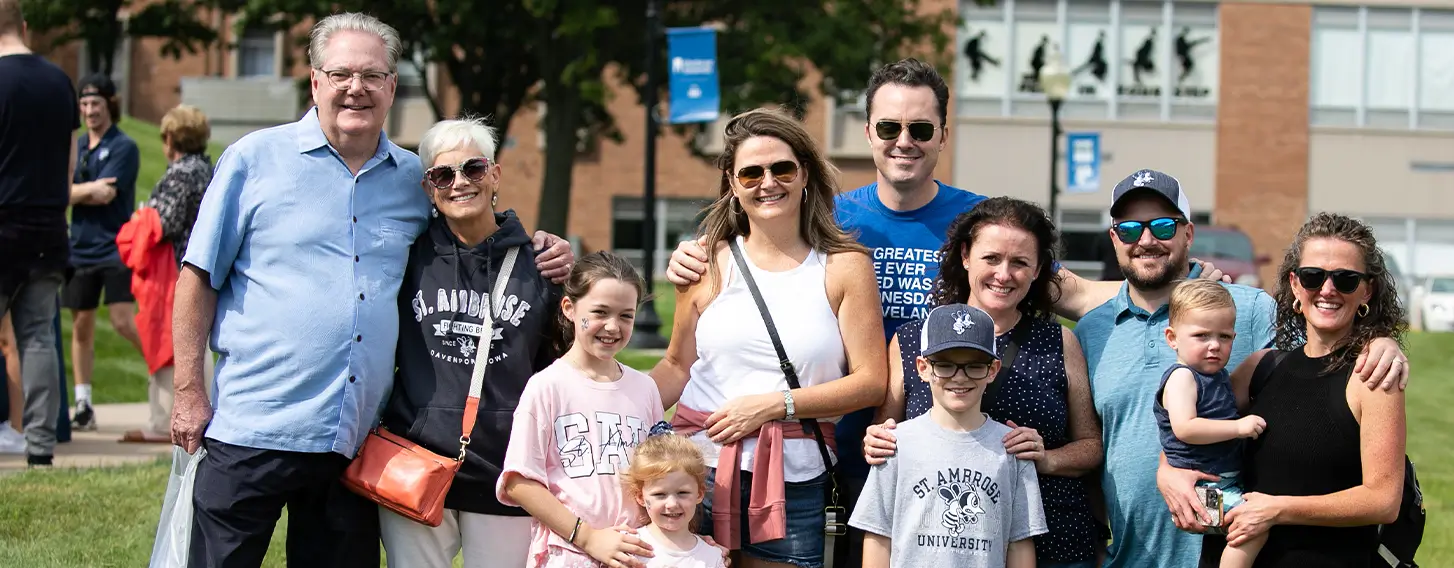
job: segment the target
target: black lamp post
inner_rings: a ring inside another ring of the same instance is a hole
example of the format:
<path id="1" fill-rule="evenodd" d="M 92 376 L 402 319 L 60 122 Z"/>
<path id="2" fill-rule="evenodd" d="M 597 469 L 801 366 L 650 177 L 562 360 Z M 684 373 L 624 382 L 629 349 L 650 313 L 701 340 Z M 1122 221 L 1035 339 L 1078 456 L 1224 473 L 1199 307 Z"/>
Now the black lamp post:
<path id="1" fill-rule="evenodd" d="M 657 121 L 657 95 L 661 82 L 657 66 L 657 41 L 660 34 L 660 20 L 658 10 L 658 0 L 646 0 L 646 55 L 647 83 L 643 93 L 646 119 L 645 126 L 644 177 L 642 234 L 644 276 L 647 295 L 638 312 L 632 337 L 629 346 L 638 349 L 658 349 L 666 347 L 667 342 L 660 334 L 661 320 L 656 312 L 655 304 L 652 298 L 655 274 L 654 267 L 656 248 L 655 190 Z"/>
<path id="2" fill-rule="evenodd" d="M 1058 198 L 1059 140 L 1062 133 L 1060 114 L 1062 103 L 1070 89 L 1071 75 L 1063 63 L 1058 46 L 1052 44 L 1038 77 L 1041 87 L 1047 98 L 1051 111 L 1050 173 L 1050 195 L 1048 213 L 1052 221 L 1058 224 Z"/>

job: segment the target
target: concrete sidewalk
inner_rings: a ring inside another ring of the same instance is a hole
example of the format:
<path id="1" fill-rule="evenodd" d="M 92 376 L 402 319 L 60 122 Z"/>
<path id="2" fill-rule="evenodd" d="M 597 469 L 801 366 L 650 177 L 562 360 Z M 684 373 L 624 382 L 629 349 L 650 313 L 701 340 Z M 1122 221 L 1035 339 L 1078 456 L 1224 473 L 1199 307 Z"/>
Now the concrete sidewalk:
<path id="1" fill-rule="evenodd" d="M 73 431 L 71 442 L 56 445 L 54 466 L 58 468 L 77 468 L 104 467 L 135 463 L 149 463 L 160 457 L 169 456 L 173 447 L 168 443 L 118 443 L 124 431 L 144 428 L 148 422 L 148 403 L 128 403 L 123 404 L 103 404 L 94 406 L 99 427 L 97 431 Z M 25 456 L 16 454 L 0 454 L 0 473 L 26 469 Z"/>

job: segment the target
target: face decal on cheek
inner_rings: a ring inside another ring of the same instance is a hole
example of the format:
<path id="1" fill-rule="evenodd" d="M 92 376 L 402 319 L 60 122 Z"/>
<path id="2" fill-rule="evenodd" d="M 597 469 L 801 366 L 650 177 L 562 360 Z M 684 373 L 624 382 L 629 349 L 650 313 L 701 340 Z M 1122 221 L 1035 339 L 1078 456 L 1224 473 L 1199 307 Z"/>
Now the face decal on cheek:
<path id="1" fill-rule="evenodd" d="M 585 318 L 582 318 L 580 322 L 580 326 L 583 331 L 589 329 L 589 320 Z"/>

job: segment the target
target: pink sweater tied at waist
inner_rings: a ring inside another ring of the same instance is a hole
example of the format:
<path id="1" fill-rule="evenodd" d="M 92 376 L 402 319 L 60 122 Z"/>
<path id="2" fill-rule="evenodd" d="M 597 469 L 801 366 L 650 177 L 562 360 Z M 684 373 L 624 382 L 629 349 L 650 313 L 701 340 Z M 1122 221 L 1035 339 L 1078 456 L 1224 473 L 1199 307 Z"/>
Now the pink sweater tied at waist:
<path id="1" fill-rule="evenodd" d="M 783 439 L 814 439 L 799 423 L 773 420 L 763 424 L 756 435 L 758 442 L 754 453 L 755 465 L 747 512 L 750 544 L 786 538 L 785 485 L 783 458 Z M 714 480 L 712 518 L 715 539 L 724 547 L 735 550 L 741 548 L 740 471 L 742 440 L 722 445 Z M 706 423 L 710 413 L 678 405 L 671 424 L 677 433 L 689 436 L 707 429 Z M 836 448 L 832 425 L 822 424 L 820 428 L 830 449 Z"/>

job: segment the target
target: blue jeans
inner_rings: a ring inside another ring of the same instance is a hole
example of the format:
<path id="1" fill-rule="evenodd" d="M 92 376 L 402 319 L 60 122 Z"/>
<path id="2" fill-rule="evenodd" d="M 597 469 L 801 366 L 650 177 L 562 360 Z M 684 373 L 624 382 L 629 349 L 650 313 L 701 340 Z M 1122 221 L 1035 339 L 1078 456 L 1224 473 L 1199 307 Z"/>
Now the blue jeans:
<path id="1" fill-rule="evenodd" d="M 742 552 L 748 556 L 769 562 L 790 564 L 803 568 L 823 568 L 825 541 L 825 492 L 829 477 L 827 472 L 810 481 L 785 484 L 786 510 L 786 538 L 759 543 L 749 543 L 747 514 L 752 475 L 749 471 L 744 471 L 740 473 L 741 503 L 739 510 L 743 512 L 740 533 L 742 537 Z M 708 468 L 706 494 L 698 514 L 698 533 L 710 537 L 714 529 L 711 515 L 716 468 Z"/>
<path id="2" fill-rule="evenodd" d="M 1086 560 L 1088 561 L 1068 562 L 1052 562 L 1038 561 L 1036 567 L 1039 568 L 1096 568 L 1096 564 L 1094 560 Z"/>

